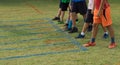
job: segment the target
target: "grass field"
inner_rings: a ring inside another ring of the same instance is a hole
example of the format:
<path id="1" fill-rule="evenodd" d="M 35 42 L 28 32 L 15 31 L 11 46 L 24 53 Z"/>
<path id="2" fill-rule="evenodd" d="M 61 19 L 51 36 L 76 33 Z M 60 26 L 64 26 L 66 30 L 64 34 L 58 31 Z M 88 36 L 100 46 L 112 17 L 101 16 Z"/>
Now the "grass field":
<path id="1" fill-rule="evenodd" d="M 110 0 L 112 15 L 113 25 L 115 32 L 117 47 L 113 49 L 108 49 L 107 46 L 108 46 L 110 42 L 110 38 L 106 39 L 102 39 L 103 32 L 101 28 L 101 26 L 96 40 L 97 45 L 95 47 L 91 47 L 87 48 L 81 46 L 88 41 L 91 35 L 91 33 L 87 33 L 86 38 L 84 39 L 74 39 L 74 38 L 78 33 L 71 34 L 67 34 L 69 33 L 63 31 L 63 25 L 61 24 L 57 24 L 56 21 L 52 21 L 51 19 L 56 15 L 58 7 L 58 1 L 56 0 L 5 0 L 0 2 L 0 65 L 120 65 L 120 38 L 120 33 L 119 29 L 120 29 L 119 23 L 120 19 L 119 20 L 120 11 L 120 7 L 119 0 Z M 83 24 L 81 15 L 79 18 L 80 22 L 77 23 L 79 28 L 79 33 Z M 68 16 L 66 15 L 65 19 Z"/>

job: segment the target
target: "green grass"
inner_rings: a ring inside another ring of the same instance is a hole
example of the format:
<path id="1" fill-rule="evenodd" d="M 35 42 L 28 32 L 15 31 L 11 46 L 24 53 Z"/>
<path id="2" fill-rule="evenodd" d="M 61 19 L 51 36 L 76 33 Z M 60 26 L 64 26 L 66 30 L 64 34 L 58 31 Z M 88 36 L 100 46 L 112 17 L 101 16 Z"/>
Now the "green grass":
<path id="1" fill-rule="evenodd" d="M 5 0 L 0 2 L 0 65 L 120 65 L 120 53 L 119 51 L 120 47 L 119 43 L 120 43 L 119 37 L 120 39 L 120 33 L 119 29 L 120 29 L 119 25 L 120 9 L 119 0 L 110 0 L 111 8 L 111 12 L 113 22 L 113 26 L 115 31 L 116 42 L 118 46 L 114 49 L 108 49 L 107 46 L 108 46 L 110 42 L 110 38 L 108 39 L 102 39 L 103 31 L 101 27 L 100 26 L 99 32 L 97 36 L 96 43 L 98 44 L 94 47 L 89 47 L 87 51 L 84 51 L 81 46 L 77 46 L 80 45 L 81 45 L 85 43 L 90 40 L 91 33 L 87 33 L 86 38 L 84 39 L 74 39 L 74 37 L 79 33 L 69 34 L 65 33 L 67 32 L 62 32 L 58 29 L 53 25 L 57 26 L 62 29 L 63 27 L 64 26 L 55 22 L 52 25 L 49 20 L 46 20 L 46 18 L 51 18 L 51 19 L 56 15 L 58 8 L 58 1 L 56 0 L 16 0 L 8 1 L 10 0 Z M 79 31 L 80 31 L 83 25 L 82 18 L 80 15 L 79 18 L 80 22 L 78 22 Z M 75 41 L 77 41 L 81 44 L 75 44 L 74 45 Z M 64 17 L 67 18 L 67 15 Z"/>

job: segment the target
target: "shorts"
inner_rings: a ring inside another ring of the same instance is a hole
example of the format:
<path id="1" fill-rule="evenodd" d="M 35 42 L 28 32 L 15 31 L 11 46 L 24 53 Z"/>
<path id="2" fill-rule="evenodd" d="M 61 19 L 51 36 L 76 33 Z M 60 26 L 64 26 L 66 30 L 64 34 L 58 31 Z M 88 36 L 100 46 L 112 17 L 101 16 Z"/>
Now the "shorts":
<path id="1" fill-rule="evenodd" d="M 64 3 L 60 2 L 59 7 L 59 9 L 60 7 L 62 11 L 67 11 L 67 9 L 69 5 L 69 3 Z"/>
<path id="2" fill-rule="evenodd" d="M 81 2 L 72 2 L 71 5 L 71 12 L 80 13 L 81 15 L 85 15 L 87 11 L 87 6 L 85 1 Z"/>
<path id="3" fill-rule="evenodd" d="M 110 13 L 110 7 L 107 7 L 107 8 L 103 10 L 99 17 L 97 16 L 98 10 L 96 8 L 94 11 L 94 15 L 93 19 L 94 17 L 94 22 L 92 23 L 98 23 L 96 24 L 100 23 L 105 27 L 111 25 L 112 23 L 112 21 Z"/>
<path id="4" fill-rule="evenodd" d="M 85 22 L 88 23 L 93 23 L 93 14 L 91 13 L 91 9 L 88 9 L 87 12 Z"/>

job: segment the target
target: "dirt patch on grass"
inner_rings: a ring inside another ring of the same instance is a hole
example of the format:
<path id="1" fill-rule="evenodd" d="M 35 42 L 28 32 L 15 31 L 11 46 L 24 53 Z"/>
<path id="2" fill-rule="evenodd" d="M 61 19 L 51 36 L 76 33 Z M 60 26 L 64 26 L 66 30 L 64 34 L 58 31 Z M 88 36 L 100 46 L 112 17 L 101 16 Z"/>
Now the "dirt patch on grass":
<path id="1" fill-rule="evenodd" d="M 74 49 L 76 47 L 73 45 L 60 45 L 62 46 L 57 46 L 49 49 L 56 51 L 60 51 L 63 50 L 61 51 L 65 50 Z"/>
<path id="2" fill-rule="evenodd" d="M 44 36 L 41 34 L 36 35 L 39 37 L 37 38 L 42 38 Z"/>
<path id="3" fill-rule="evenodd" d="M 55 43 L 58 42 L 64 42 L 68 40 L 65 39 L 48 39 L 44 41 L 44 43 L 49 44 Z"/>

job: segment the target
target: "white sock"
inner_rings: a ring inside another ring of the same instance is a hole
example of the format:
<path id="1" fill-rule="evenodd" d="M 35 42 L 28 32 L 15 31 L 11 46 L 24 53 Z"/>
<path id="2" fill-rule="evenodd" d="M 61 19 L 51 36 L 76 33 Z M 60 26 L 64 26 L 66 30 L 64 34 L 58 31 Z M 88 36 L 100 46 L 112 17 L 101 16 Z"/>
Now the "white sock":
<path id="1" fill-rule="evenodd" d="M 83 32 L 81 32 L 81 35 L 85 35 L 85 33 Z"/>
<path id="2" fill-rule="evenodd" d="M 103 32 L 106 34 L 108 34 L 108 32 Z"/>
<path id="3" fill-rule="evenodd" d="M 69 21 L 69 20 L 68 18 L 66 21 L 67 25 Z"/>

